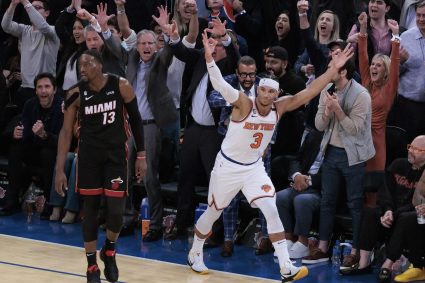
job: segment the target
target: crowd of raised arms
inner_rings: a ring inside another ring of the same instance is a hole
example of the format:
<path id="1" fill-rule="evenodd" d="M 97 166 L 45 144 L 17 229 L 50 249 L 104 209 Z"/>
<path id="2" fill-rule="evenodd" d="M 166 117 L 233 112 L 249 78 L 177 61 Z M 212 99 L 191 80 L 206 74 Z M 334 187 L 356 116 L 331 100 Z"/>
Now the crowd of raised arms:
<path id="1" fill-rule="evenodd" d="M 385 256 L 378 273 L 378 282 L 391 282 L 393 264 L 403 255 L 413 265 L 393 279 L 398 283 L 425 279 L 425 17 L 425 0 L 289 0 L 112 0 L 106 1 L 0 0 L 1 17 L 0 74 L 0 159 L 6 160 L 7 189 L 0 186 L 0 216 L 19 213 L 22 202 L 37 195 L 41 219 L 71 224 L 82 219 L 84 244 L 88 261 L 87 282 L 100 282 L 96 259 L 97 227 L 102 224 L 97 217 L 102 197 L 109 213 L 105 220 L 107 236 L 99 257 L 105 262 L 105 276 L 110 283 L 119 280 L 115 259 L 115 244 L 124 222 L 121 210 L 139 208 L 143 194 L 149 200 L 149 225 L 143 235 L 143 241 L 172 240 L 185 236 L 195 227 L 195 238 L 187 263 L 198 273 L 209 272 L 202 259 L 202 245 L 222 243 L 221 257 L 232 257 L 237 224 L 246 215 L 237 215 L 244 198 L 258 215 L 261 230 L 257 236 L 256 255 L 276 252 L 283 282 L 300 279 L 308 275 L 308 268 L 293 266 L 289 259 L 302 259 L 303 266 L 328 261 L 336 238 L 335 219 L 342 205 L 350 213 L 349 236 L 352 247 L 350 254 L 345 254 L 339 268 L 343 276 L 372 273 L 372 253 L 377 244 L 385 244 Z M 176 210 L 171 226 L 164 232 L 163 221 L 165 204 L 161 184 L 177 183 L 171 207 Z M 197 223 L 194 215 L 198 199 L 195 188 L 209 184 L 208 208 Z M 315 245 L 308 241 L 313 230 L 319 239 Z M 219 218 L 224 234 L 212 224 Z M 206 239 L 212 228 L 213 237 Z"/>

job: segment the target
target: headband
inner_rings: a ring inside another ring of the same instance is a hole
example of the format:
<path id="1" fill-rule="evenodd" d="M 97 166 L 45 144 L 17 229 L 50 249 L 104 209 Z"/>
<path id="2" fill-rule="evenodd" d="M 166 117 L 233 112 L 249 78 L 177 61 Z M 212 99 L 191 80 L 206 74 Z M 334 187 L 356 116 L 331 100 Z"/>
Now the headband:
<path id="1" fill-rule="evenodd" d="M 279 92 L 279 83 L 276 81 L 272 79 L 268 78 L 262 78 L 259 83 L 259 86 L 266 86 L 274 89 Z"/>

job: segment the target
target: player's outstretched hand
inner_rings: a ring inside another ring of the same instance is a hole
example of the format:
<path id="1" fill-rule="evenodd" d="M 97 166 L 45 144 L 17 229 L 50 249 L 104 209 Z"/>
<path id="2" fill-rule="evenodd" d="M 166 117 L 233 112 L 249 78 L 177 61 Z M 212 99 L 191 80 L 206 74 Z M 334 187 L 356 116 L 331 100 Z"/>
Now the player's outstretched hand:
<path id="1" fill-rule="evenodd" d="M 344 50 L 340 52 L 334 52 L 332 55 L 332 63 L 331 61 L 332 66 L 338 70 L 344 66 L 347 61 L 353 57 L 354 53 L 350 43 L 348 43 Z"/>

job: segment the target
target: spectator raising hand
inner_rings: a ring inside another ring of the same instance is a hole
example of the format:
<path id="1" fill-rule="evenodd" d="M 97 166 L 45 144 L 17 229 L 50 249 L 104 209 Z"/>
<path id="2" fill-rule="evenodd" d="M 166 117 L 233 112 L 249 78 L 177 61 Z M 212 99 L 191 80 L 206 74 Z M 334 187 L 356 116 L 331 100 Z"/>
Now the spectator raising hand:
<path id="1" fill-rule="evenodd" d="M 169 21 L 170 13 L 167 12 L 167 6 L 165 6 L 165 8 L 161 5 L 162 6 L 158 7 L 157 8 L 159 12 L 159 17 L 157 17 L 154 15 L 152 15 L 153 20 L 155 20 L 161 28 L 163 32 L 167 34 L 169 37 L 169 34 L 165 32 L 168 30 L 167 24 L 168 25 L 169 25 Z"/>
<path id="2" fill-rule="evenodd" d="M 399 26 L 397 21 L 392 19 L 389 19 L 388 18 L 387 23 L 394 36 L 398 36 L 399 34 Z"/>
<path id="3" fill-rule="evenodd" d="M 106 32 L 109 28 L 108 27 L 108 21 L 115 16 L 114 14 L 108 15 L 107 14 L 107 6 L 106 2 L 104 5 L 102 2 L 98 5 L 97 6 L 97 14 L 93 14 L 97 20 L 101 28 L 102 32 Z"/>
<path id="4" fill-rule="evenodd" d="M 221 20 L 216 18 L 215 18 L 210 22 L 212 22 L 212 26 L 210 28 L 204 29 L 208 32 L 214 35 L 216 35 L 224 37 L 226 34 L 226 25 L 227 21 L 221 22 Z"/>

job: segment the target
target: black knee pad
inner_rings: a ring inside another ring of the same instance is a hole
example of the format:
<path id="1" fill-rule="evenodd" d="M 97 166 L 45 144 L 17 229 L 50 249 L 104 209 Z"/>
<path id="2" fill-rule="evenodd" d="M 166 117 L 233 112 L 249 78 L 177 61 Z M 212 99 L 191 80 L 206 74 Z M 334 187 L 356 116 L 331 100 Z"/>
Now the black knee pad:
<path id="1" fill-rule="evenodd" d="M 125 198 L 107 197 L 106 198 L 107 209 L 106 224 L 106 228 L 114 233 L 119 233 L 122 227 L 123 223 L 123 218 L 125 207 Z"/>

